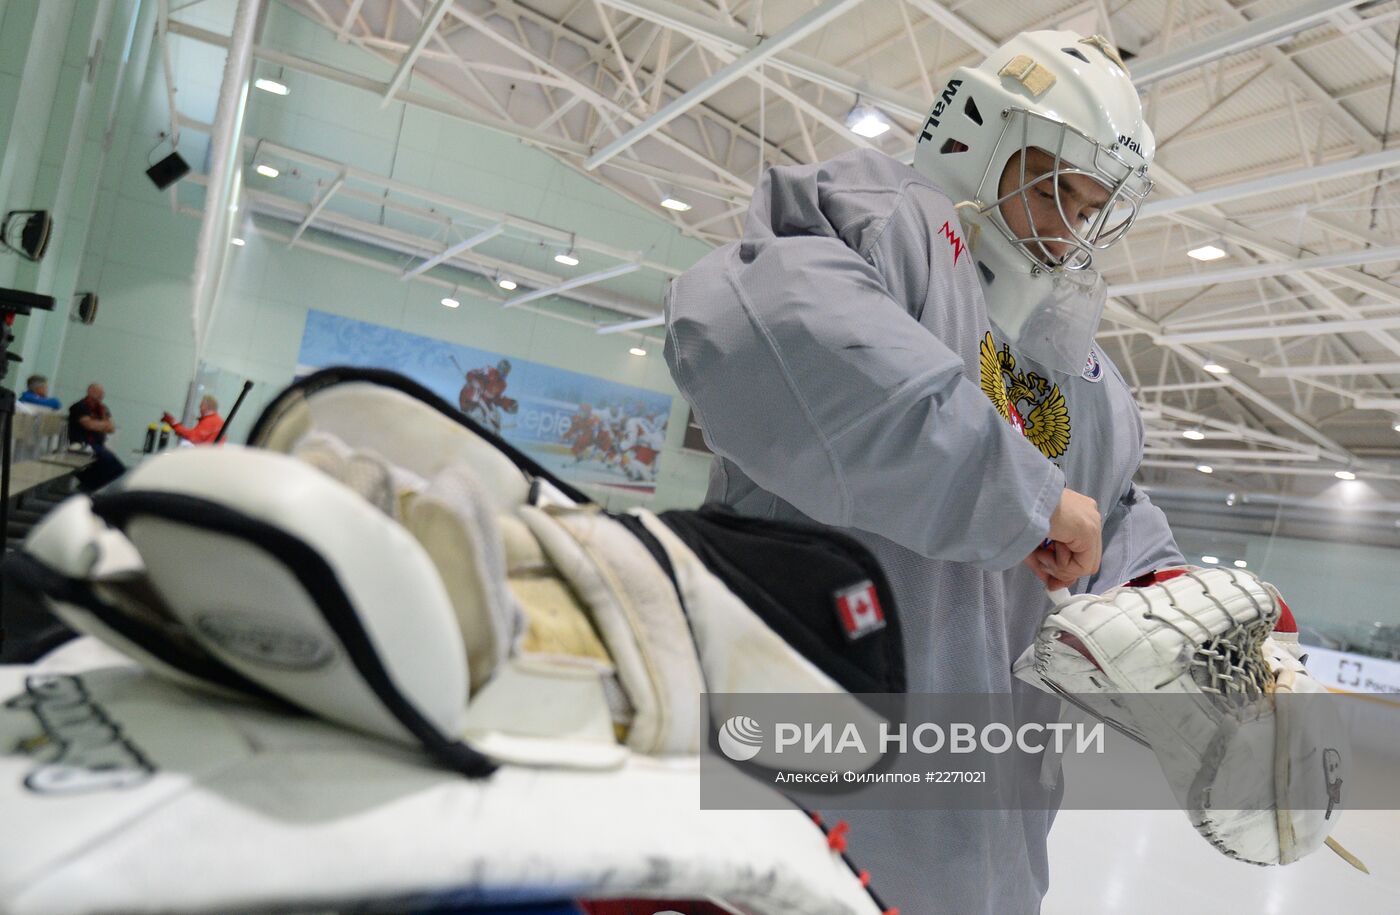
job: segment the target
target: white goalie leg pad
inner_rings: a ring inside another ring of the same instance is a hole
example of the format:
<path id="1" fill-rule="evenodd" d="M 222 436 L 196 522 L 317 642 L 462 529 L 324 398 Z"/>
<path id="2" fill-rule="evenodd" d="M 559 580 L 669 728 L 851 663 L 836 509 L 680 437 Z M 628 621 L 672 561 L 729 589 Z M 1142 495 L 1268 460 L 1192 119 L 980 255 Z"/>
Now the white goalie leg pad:
<path id="1" fill-rule="evenodd" d="M 186 687 L 226 696 L 237 695 L 236 688 L 218 685 L 218 662 L 202 650 L 144 581 L 145 566 L 137 550 L 121 532 L 111 528 L 92 513 L 91 499 L 85 495 L 75 495 L 64 501 L 37 524 L 6 571 L 21 586 L 27 586 L 57 618 L 78 632 L 92 635 L 161 676 Z"/>
<path id="2" fill-rule="evenodd" d="M 467 664 L 452 605 L 428 555 L 410 534 L 346 487 L 298 460 L 271 452 L 229 447 L 171 452 L 149 461 L 130 473 L 124 492 L 104 499 L 98 511 L 125 516 L 119 520 L 144 560 L 149 578 L 190 632 L 206 650 L 243 675 L 294 704 L 341 724 L 414 745 L 422 740 L 394 706 L 404 702 L 440 736 L 459 734 L 467 698 Z M 192 506 L 176 518 L 168 506 Z M 231 520 L 229 524 L 214 523 L 216 515 Z"/>
<path id="3" fill-rule="evenodd" d="M 651 754 L 695 754 L 700 748 L 700 697 L 704 690 L 704 680 L 690 632 L 671 581 L 640 541 L 619 523 L 592 509 L 559 509 L 547 511 L 525 506 L 519 513 L 538 539 L 549 559 L 584 600 L 617 668 L 619 679 L 635 711 L 626 741 L 634 751 Z"/>

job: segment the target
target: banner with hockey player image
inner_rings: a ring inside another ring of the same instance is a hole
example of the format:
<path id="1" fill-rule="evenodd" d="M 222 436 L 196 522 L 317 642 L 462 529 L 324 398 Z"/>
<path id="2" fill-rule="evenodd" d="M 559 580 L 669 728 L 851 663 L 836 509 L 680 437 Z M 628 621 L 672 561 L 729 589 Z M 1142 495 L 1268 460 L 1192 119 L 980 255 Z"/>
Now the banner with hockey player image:
<path id="1" fill-rule="evenodd" d="M 649 495 L 653 493 L 672 403 L 670 396 L 581 373 L 507 357 L 489 351 L 313 310 L 308 314 L 298 359 L 297 378 L 332 365 L 392 369 L 420 382 L 483 425 L 494 430 L 552 472 L 575 484 L 605 485 Z"/>

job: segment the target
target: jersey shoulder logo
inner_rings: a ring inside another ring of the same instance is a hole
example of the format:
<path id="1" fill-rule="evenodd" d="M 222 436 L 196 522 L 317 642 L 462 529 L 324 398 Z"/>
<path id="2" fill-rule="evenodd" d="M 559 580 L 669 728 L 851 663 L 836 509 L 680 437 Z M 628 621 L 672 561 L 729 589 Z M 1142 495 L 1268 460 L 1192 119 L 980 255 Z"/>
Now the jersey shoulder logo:
<path id="1" fill-rule="evenodd" d="M 961 254 L 965 249 L 965 245 L 963 241 L 951 226 L 950 221 L 945 221 L 939 231 L 947 240 L 953 249 L 953 262 L 955 266 Z"/>
<path id="2" fill-rule="evenodd" d="M 1097 383 L 1102 381 L 1103 375 L 1103 367 L 1102 362 L 1094 347 L 1091 344 L 1085 367 L 1082 373 L 1082 377 L 1088 381 Z"/>
<path id="3" fill-rule="evenodd" d="M 1048 458 L 1053 460 L 1065 454 L 1070 443 L 1071 423 L 1067 402 L 1058 385 L 1034 372 L 1018 371 L 1016 358 L 1007 344 L 998 349 L 989 330 L 983 338 L 980 348 L 980 385 L 1001 416 L 1019 430 Z"/>

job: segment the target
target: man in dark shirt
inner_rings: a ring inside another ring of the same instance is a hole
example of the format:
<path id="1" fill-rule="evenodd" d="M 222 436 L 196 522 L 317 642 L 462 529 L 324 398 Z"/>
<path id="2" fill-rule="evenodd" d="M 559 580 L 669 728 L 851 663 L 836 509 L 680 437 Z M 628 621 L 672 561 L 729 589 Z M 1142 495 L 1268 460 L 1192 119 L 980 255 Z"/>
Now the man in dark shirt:
<path id="1" fill-rule="evenodd" d="M 127 470 L 121 460 L 106 447 L 105 443 L 108 435 L 115 432 L 115 425 L 110 412 L 103 401 L 105 392 L 100 384 L 89 384 L 85 398 L 73 404 L 69 410 L 69 443 L 88 445 L 92 450 L 96 461 L 77 475 L 81 490 L 88 492 L 95 491 L 121 476 Z"/>

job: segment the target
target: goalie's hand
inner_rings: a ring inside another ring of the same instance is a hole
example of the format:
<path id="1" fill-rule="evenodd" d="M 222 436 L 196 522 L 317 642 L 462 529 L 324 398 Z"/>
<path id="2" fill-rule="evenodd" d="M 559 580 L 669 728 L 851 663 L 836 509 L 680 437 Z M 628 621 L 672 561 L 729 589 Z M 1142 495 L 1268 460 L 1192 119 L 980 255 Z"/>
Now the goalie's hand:
<path id="1" fill-rule="evenodd" d="M 1095 500 L 1067 488 L 1061 494 L 1059 504 L 1050 519 L 1049 544 L 1038 548 L 1024 562 L 1050 590 L 1070 587 L 1077 579 L 1098 572 L 1102 553 L 1101 529 L 1102 519 Z"/>

